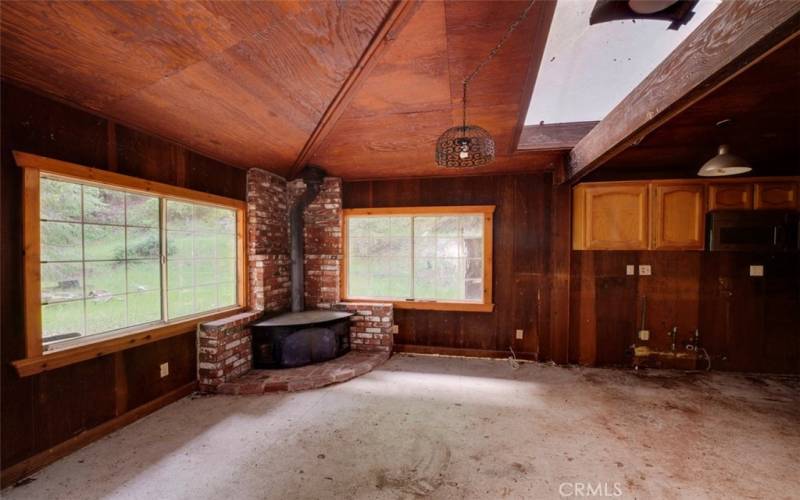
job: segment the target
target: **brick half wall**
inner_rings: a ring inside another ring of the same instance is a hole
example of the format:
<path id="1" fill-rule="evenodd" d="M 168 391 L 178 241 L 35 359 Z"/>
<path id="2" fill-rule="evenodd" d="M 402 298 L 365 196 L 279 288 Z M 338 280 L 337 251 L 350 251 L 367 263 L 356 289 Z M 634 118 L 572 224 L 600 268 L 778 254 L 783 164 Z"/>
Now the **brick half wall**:
<path id="1" fill-rule="evenodd" d="M 341 302 L 332 305 L 332 310 L 353 312 L 355 314 L 351 318 L 350 333 L 351 349 L 357 351 L 376 351 L 391 352 L 393 348 L 393 338 L 399 328 L 394 324 L 393 313 L 393 305 L 385 303 L 357 302 Z"/>
<path id="2" fill-rule="evenodd" d="M 247 372 L 252 368 L 252 353 L 250 324 L 262 317 L 262 311 L 250 311 L 219 320 L 200 324 L 198 328 L 198 377 L 200 390 L 206 392 L 214 392 L 217 386 Z"/>

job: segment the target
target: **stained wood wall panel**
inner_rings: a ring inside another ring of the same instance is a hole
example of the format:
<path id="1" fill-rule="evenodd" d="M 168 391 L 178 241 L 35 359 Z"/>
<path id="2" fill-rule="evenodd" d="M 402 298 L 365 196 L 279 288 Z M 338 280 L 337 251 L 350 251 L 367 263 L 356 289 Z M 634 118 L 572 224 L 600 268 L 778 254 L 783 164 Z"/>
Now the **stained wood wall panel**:
<path id="1" fill-rule="evenodd" d="M 679 328 L 679 341 L 687 341 L 696 327 L 700 329 L 701 342 L 713 358 L 713 368 L 724 370 L 800 373 L 800 335 L 797 330 L 800 319 L 800 256 L 788 254 L 771 255 L 733 252 L 573 251 L 572 256 L 572 323 L 570 360 L 583 364 L 617 365 L 627 363 L 625 349 L 635 341 L 635 332 L 640 328 L 641 298 L 647 296 L 648 309 L 646 325 L 651 333 L 650 347 L 669 350 L 670 340 L 666 332 L 674 326 Z M 652 266 L 652 276 L 625 276 L 625 266 L 629 264 L 648 264 Z M 749 277 L 749 264 L 765 264 L 765 278 Z"/>
<path id="2" fill-rule="evenodd" d="M 433 352 L 456 352 L 487 355 L 507 355 L 510 345 L 519 354 L 546 360 L 554 357 L 550 351 L 551 320 L 552 200 L 554 191 L 551 174 L 464 177 L 448 179 L 411 179 L 396 181 L 344 182 L 343 187 L 343 203 L 345 208 L 490 204 L 497 206 L 494 216 L 493 281 L 495 311 L 491 313 L 476 313 L 403 310 L 394 311 L 399 330 L 394 342 Z M 524 339 L 515 340 L 515 329 L 524 329 Z M 562 247 L 568 250 L 568 232 L 564 232 L 565 243 Z M 562 258 L 568 260 L 570 255 L 566 250 Z M 453 350 L 477 350 L 470 352 Z"/>
<path id="3" fill-rule="evenodd" d="M 245 199 L 245 171 L 184 150 L 178 146 L 106 121 L 101 118 L 4 83 L 0 89 L 2 97 L 0 169 L 2 196 L 1 220 L 2 286 L 0 290 L 1 366 L 0 462 L 4 469 L 171 391 L 195 380 L 196 372 L 195 334 L 191 333 L 25 378 L 18 378 L 9 361 L 23 358 L 25 345 L 22 310 L 22 231 L 19 211 L 22 204 L 22 171 L 14 162 L 10 152 L 15 149 L 99 168 L 114 168 L 121 173 L 241 199 Z M 159 374 L 159 363 L 170 362 L 170 375 L 162 380 Z"/>

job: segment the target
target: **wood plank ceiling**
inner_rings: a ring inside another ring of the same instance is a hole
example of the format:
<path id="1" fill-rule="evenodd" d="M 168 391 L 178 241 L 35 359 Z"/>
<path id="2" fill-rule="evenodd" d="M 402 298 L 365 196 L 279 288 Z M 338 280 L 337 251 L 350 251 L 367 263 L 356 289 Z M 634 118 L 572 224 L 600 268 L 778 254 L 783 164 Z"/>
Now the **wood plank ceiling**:
<path id="1" fill-rule="evenodd" d="M 4 2 L 2 6 L 2 77 L 89 109 L 116 120 L 185 145 L 194 150 L 240 167 L 262 167 L 285 175 L 324 112 L 392 7 L 389 0 L 369 0 L 358 2 L 32 2 Z"/>
<path id="2" fill-rule="evenodd" d="M 368 0 L 347 2 L 86 2 L 2 2 L 2 76 L 5 80 L 88 109 L 116 121 L 162 137 L 235 166 L 264 168 L 287 177 L 297 171 L 293 166 L 317 125 L 396 5 L 390 0 Z M 434 142 L 441 132 L 460 121 L 461 79 L 486 55 L 525 6 L 526 2 L 450 2 L 423 2 L 403 28 L 386 36 L 391 42 L 310 159 L 333 174 L 350 179 L 463 174 L 434 166 Z M 521 109 L 527 109 L 531 79 L 528 68 L 537 68 L 553 9 L 553 2 L 537 2 L 526 20 L 494 60 L 470 86 L 469 121 L 488 129 L 497 140 L 498 160 L 489 166 L 469 172 L 474 174 L 553 169 L 562 162 L 561 152 L 541 151 L 512 154 Z"/>

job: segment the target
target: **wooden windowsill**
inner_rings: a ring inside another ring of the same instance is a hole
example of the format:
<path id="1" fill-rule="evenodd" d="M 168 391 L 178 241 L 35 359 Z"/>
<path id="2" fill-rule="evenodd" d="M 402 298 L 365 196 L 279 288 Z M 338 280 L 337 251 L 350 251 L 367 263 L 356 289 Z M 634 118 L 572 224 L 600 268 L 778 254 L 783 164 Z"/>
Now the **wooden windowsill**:
<path id="1" fill-rule="evenodd" d="M 357 302 L 370 303 L 392 304 L 395 309 L 420 310 L 448 311 L 457 312 L 491 312 L 495 309 L 493 303 L 488 304 L 469 302 L 424 301 L 396 301 L 365 298 L 349 298 L 341 300 L 342 302 L 349 303 Z"/>
<path id="2" fill-rule="evenodd" d="M 101 357 L 112 353 L 136 347 L 160 340 L 192 332 L 196 329 L 198 324 L 219 319 L 242 312 L 245 308 L 237 306 L 232 308 L 170 324 L 160 325 L 115 337 L 53 351 L 37 356 L 11 362 L 20 377 L 25 377 L 62 367 L 90 359 Z"/>
<path id="3" fill-rule="evenodd" d="M 494 303 L 487 304 L 477 303 L 453 302 L 421 301 L 400 301 L 393 303 L 395 309 L 426 310 L 444 311 L 465 312 L 492 312 L 494 309 Z"/>

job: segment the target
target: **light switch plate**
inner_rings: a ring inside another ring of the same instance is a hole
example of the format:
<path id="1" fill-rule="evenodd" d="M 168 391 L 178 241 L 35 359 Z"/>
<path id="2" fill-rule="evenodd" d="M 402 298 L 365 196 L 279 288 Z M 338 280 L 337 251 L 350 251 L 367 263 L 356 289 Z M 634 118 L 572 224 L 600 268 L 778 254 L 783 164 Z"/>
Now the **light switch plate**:
<path id="1" fill-rule="evenodd" d="M 516 339 L 519 340 L 523 339 L 523 330 L 521 329 L 517 329 L 516 332 Z"/>
<path id="2" fill-rule="evenodd" d="M 764 266 L 762 265 L 750 265 L 749 268 L 749 275 L 752 277 L 763 277 L 764 275 Z"/>
<path id="3" fill-rule="evenodd" d="M 635 275 L 635 266 L 633 265 L 627 265 L 626 268 L 626 275 L 632 276 L 630 275 Z"/>
<path id="4" fill-rule="evenodd" d="M 639 275 L 643 276 L 647 276 L 651 275 L 651 266 L 649 265 L 639 265 Z"/>
<path id="5" fill-rule="evenodd" d="M 162 363 L 160 366 L 160 374 L 161 378 L 163 378 L 169 375 L 169 364 L 167 363 Z"/>

